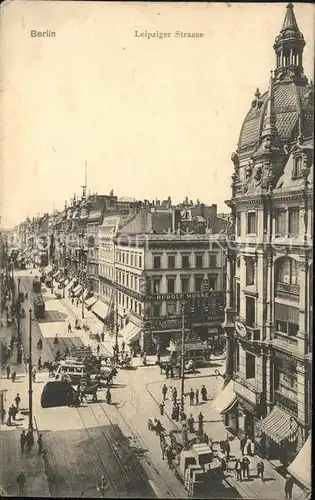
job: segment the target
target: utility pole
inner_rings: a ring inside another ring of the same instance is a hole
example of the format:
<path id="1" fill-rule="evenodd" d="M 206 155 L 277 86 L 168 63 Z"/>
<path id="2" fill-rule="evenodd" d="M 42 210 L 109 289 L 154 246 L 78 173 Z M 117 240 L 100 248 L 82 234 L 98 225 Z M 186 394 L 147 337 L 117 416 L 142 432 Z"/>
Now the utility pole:
<path id="1" fill-rule="evenodd" d="M 118 322 L 118 303 L 116 303 L 115 314 L 115 345 L 116 353 L 118 353 L 118 333 L 119 329 Z M 117 294 L 116 292 L 116 296 L 117 298 Z"/>
<path id="2" fill-rule="evenodd" d="M 82 248 L 81 256 L 82 262 L 82 282 L 81 280 L 82 286 L 82 319 L 84 319 L 84 300 L 83 296 L 84 290 L 84 257 L 84 248 Z M 86 268 L 87 270 L 87 265 Z"/>
<path id="3" fill-rule="evenodd" d="M 17 310 L 18 334 L 18 341 L 19 343 L 21 338 L 20 325 L 20 309 L 21 305 L 20 300 L 20 278 L 18 278 L 18 296 L 17 300 L 18 304 L 17 305 Z M 18 346 L 18 350 L 19 352 L 19 348 Z"/>
<path id="4" fill-rule="evenodd" d="M 33 395 L 32 382 L 32 309 L 30 306 L 29 313 L 29 429 L 33 434 L 33 398 L 32 393 Z"/>
<path id="5" fill-rule="evenodd" d="M 185 313 L 186 301 L 183 301 L 181 305 L 182 307 L 182 328 L 181 349 L 181 411 L 184 411 L 184 392 L 185 372 L 184 374 L 185 362 L 184 360 L 185 356 Z"/>

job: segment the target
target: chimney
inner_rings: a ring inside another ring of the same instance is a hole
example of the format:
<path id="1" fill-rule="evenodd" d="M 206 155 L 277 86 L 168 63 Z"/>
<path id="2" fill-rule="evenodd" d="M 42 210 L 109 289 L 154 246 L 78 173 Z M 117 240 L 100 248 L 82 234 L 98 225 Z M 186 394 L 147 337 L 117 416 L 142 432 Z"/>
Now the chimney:
<path id="1" fill-rule="evenodd" d="M 177 230 L 179 222 L 180 224 L 181 217 L 181 213 L 180 209 L 173 209 L 172 212 L 172 231 L 174 234 Z"/>

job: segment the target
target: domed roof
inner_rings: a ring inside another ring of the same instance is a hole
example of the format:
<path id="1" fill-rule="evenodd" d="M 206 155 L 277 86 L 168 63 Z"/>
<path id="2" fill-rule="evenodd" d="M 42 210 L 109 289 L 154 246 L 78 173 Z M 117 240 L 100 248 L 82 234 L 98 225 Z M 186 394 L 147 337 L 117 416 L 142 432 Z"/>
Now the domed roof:
<path id="1" fill-rule="evenodd" d="M 238 145 L 238 153 L 251 153 L 257 150 L 260 144 L 264 127 L 269 128 L 269 120 L 273 120 L 273 135 L 277 134 L 279 145 L 296 139 L 298 135 L 302 134 L 304 138 L 312 136 L 314 115 L 313 100 L 313 85 L 309 84 L 303 70 L 303 51 L 305 44 L 304 38 L 298 27 L 293 10 L 293 3 L 288 3 L 283 25 L 273 47 L 276 55 L 276 67 L 269 91 L 261 96 L 257 88 L 251 108 L 246 116 L 241 129 Z"/>
<path id="2" fill-rule="evenodd" d="M 313 88 L 308 85 L 298 85 L 293 82 L 287 81 L 274 84 L 274 98 L 273 109 L 276 119 L 276 128 L 280 139 L 284 142 L 292 140 L 298 129 L 297 124 L 301 114 L 302 130 L 304 137 L 308 137 L 312 135 L 312 128 L 314 113 L 310 94 Z M 256 94 L 256 99 L 252 102 L 252 106 L 246 116 L 241 129 L 238 146 L 239 152 L 251 150 L 255 150 L 259 143 L 264 125 L 266 114 L 268 91 L 261 96 Z"/>

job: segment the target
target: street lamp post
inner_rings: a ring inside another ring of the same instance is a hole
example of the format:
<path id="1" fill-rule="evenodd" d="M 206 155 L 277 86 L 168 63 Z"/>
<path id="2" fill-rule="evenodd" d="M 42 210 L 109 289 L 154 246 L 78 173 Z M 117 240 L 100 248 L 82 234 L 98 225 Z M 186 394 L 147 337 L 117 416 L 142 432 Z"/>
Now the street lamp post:
<path id="1" fill-rule="evenodd" d="M 185 363 L 184 359 L 185 357 L 185 311 L 186 303 L 184 300 L 181 305 L 182 307 L 182 327 L 181 348 L 181 410 L 184 411 L 184 389 L 185 375 L 184 371 Z"/>
<path id="2" fill-rule="evenodd" d="M 119 329 L 118 322 L 118 304 L 116 304 L 115 313 L 115 348 L 117 354 L 118 352 L 118 333 Z"/>
<path id="3" fill-rule="evenodd" d="M 29 423 L 29 429 L 32 433 L 33 431 L 33 399 L 32 378 L 32 309 L 30 306 L 29 313 L 29 367 L 28 365 L 29 371 Z"/>

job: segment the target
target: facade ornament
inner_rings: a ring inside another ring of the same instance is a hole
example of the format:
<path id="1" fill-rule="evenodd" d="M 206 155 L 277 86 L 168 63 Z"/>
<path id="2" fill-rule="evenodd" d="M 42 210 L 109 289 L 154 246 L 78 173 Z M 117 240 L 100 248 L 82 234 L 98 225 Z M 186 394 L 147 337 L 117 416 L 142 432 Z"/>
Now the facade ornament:
<path id="1" fill-rule="evenodd" d="M 252 162 L 253 161 L 250 161 L 245 169 L 245 176 L 246 180 L 249 180 L 252 174 L 253 169 Z"/>
<path id="2" fill-rule="evenodd" d="M 306 259 L 304 260 L 305 259 L 299 261 L 299 266 L 301 271 L 304 272 L 307 270 L 307 266 L 308 264 Z"/>
<path id="3" fill-rule="evenodd" d="M 238 152 L 233 152 L 231 156 L 231 159 L 234 165 L 235 169 L 238 169 L 239 167 L 239 157 L 237 153 Z"/>
<path id="4" fill-rule="evenodd" d="M 268 267 L 271 267 L 273 263 L 273 254 L 271 249 L 268 249 L 267 252 L 267 263 Z"/>
<path id="5" fill-rule="evenodd" d="M 255 186 L 259 186 L 261 184 L 262 176 L 262 167 L 259 165 L 258 165 L 255 170 L 254 174 L 254 178 L 256 182 L 255 185 Z"/>
<path id="6" fill-rule="evenodd" d="M 283 148 L 283 152 L 287 155 L 291 154 L 290 153 L 290 148 L 288 142 L 286 142 L 285 144 L 284 142 Z"/>

